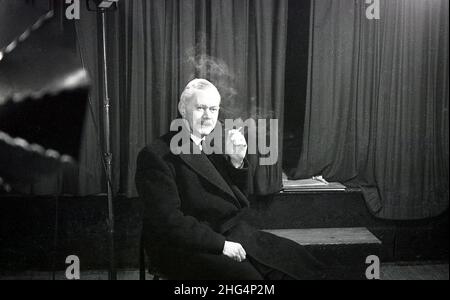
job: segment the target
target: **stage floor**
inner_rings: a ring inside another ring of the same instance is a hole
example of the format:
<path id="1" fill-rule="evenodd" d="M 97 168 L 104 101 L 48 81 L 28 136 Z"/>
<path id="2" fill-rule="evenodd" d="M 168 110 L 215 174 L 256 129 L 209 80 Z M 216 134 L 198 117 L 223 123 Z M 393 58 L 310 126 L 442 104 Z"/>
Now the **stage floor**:
<path id="1" fill-rule="evenodd" d="M 395 263 L 383 264 L 381 270 L 381 280 L 449 280 L 449 263 L 434 262 L 424 264 L 424 263 L 405 262 L 403 263 Z M 0 274 L 0 280 L 52 280 L 52 272 L 30 272 L 12 273 L 8 273 Z M 108 280 L 108 271 L 87 271 L 81 273 L 81 280 Z M 118 280 L 139 280 L 139 270 L 120 270 L 118 273 Z M 56 280 L 65 280 L 64 272 L 56 272 Z M 147 275 L 147 281 L 152 279 L 151 275 Z"/>

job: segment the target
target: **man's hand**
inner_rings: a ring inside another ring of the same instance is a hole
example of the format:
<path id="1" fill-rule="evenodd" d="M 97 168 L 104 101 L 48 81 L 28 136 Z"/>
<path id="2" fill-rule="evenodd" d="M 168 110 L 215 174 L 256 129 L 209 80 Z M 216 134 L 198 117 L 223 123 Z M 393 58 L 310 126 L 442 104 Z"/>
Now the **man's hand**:
<path id="1" fill-rule="evenodd" d="M 241 244 L 226 241 L 224 247 L 223 251 L 223 255 L 224 255 L 238 262 L 242 262 L 242 261 L 246 260 L 246 253 L 244 249 Z"/>
<path id="2" fill-rule="evenodd" d="M 247 142 L 243 134 L 238 130 L 230 130 L 227 134 L 225 146 L 225 152 L 230 158 L 231 162 L 236 169 L 242 167 L 247 151 L 248 145 L 247 147 Z"/>

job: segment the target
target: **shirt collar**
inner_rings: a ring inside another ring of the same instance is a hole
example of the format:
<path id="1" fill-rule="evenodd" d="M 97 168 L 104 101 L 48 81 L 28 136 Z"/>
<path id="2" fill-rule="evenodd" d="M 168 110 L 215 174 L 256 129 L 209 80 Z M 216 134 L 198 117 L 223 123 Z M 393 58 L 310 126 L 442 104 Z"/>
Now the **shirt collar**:
<path id="1" fill-rule="evenodd" d="M 201 146 L 202 142 L 205 141 L 206 137 L 200 138 L 192 134 L 191 133 L 191 138 L 194 143 L 198 146 Z"/>

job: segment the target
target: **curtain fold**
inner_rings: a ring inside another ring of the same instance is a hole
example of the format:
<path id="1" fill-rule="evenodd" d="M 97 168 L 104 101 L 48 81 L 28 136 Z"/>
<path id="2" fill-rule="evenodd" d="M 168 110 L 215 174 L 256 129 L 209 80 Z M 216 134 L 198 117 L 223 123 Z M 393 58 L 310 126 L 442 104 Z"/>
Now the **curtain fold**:
<path id="1" fill-rule="evenodd" d="M 448 72 L 448 1 L 442 0 L 423 1 L 417 0 L 381 1 L 381 20 L 370 20 L 366 18 L 366 4 L 362 1 L 344 0 L 340 1 L 322 0 L 312 2 L 311 57 L 303 150 L 294 178 L 304 178 L 321 174 L 331 181 L 336 180 L 362 186 L 369 206 L 379 217 L 391 219 L 418 219 L 435 216 L 448 209 Z"/>
<path id="2" fill-rule="evenodd" d="M 282 117 L 284 97 L 284 74 L 287 13 L 287 0 L 133 0 L 119 1 L 119 11 L 107 15 L 107 45 L 111 106 L 113 169 L 113 181 L 114 191 L 132 197 L 137 195 L 134 184 L 135 165 L 138 152 L 146 145 L 169 130 L 171 121 L 178 117 L 177 106 L 183 87 L 195 77 L 205 77 L 217 85 L 223 97 L 223 111 L 221 118 Z M 64 173 L 61 192 L 78 195 L 85 195 L 105 193 L 106 188 L 104 172 L 101 162 L 104 140 L 102 119 L 103 115 L 101 63 L 99 59 L 98 36 L 101 32 L 96 14 L 86 12 L 83 6 L 81 18 L 77 23 L 80 50 L 93 83 L 91 95 L 92 108 L 87 114 L 79 172 Z M 281 166 L 259 166 L 255 171 L 254 193 L 265 194 L 278 191 L 281 186 Z M 55 177 L 39 184 L 41 188 L 32 190 L 34 194 L 52 194 L 58 185 Z"/>

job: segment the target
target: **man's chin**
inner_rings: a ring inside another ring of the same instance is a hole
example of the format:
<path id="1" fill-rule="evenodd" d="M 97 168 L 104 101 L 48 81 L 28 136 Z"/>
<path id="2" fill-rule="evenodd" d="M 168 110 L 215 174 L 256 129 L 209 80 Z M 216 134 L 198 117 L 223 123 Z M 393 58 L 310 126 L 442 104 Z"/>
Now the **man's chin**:
<path id="1" fill-rule="evenodd" d="M 212 127 L 207 127 L 209 128 L 203 128 L 198 131 L 201 134 L 199 135 L 206 136 L 207 136 L 212 133 L 213 129 Z"/>

